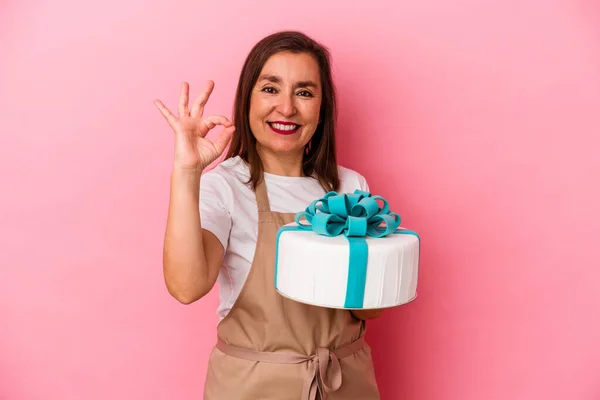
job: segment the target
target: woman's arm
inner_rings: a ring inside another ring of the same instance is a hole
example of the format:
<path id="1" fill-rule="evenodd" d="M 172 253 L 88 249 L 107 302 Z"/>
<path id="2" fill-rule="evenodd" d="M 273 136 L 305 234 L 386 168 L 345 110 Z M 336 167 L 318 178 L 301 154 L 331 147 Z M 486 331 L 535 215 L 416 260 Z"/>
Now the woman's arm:
<path id="1" fill-rule="evenodd" d="M 171 178 L 170 199 L 164 243 L 163 256 L 163 272 L 168 291 L 179 301 L 185 304 L 192 303 L 207 294 L 214 286 L 224 252 L 223 246 L 215 235 L 201 228 L 199 205 L 200 179 L 202 171 L 222 154 L 235 129 L 233 123 L 223 116 L 203 116 L 204 107 L 214 87 L 214 82 L 209 81 L 190 109 L 189 102 L 189 84 L 184 82 L 181 90 L 177 115 L 172 112 L 159 100 L 155 100 L 155 104 L 174 132 L 174 166 Z M 224 128 L 216 140 L 212 142 L 205 138 L 209 131 L 221 124 Z"/>
<path id="2" fill-rule="evenodd" d="M 223 246 L 214 234 L 201 228 L 201 221 L 199 207 L 200 172 L 195 171 L 174 169 L 171 179 L 171 193 L 164 244 L 163 259 L 163 271 L 166 285 L 170 294 L 183 304 L 189 304 L 203 297 L 212 289 L 216 281 L 224 252 Z"/>

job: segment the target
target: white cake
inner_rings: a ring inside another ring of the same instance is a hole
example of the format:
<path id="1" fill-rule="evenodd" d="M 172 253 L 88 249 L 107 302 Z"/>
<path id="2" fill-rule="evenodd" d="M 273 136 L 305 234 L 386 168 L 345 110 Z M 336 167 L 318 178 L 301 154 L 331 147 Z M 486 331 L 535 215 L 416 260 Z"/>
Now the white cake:
<path id="1" fill-rule="evenodd" d="M 295 301 L 323 307 L 350 309 L 373 309 L 397 306 L 410 302 L 416 297 L 419 260 L 420 240 L 416 233 L 399 228 L 394 233 L 378 238 L 366 235 L 362 237 L 349 237 L 343 234 L 332 236 L 320 235 L 292 223 L 281 228 L 278 235 L 275 271 L 275 287 L 280 294 Z"/>

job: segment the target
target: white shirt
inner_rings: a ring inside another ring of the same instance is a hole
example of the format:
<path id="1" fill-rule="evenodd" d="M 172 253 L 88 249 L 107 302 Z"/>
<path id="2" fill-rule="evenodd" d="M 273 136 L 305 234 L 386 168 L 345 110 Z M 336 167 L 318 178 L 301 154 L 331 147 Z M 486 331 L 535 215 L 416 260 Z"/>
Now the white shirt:
<path id="1" fill-rule="evenodd" d="M 219 287 L 219 304 L 217 312 L 220 321 L 227 315 L 241 291 L 251 266 L 255 250 L 258 231 L 258 213 L 255 195 L 249 184 L 245 184 L 250 175 L 248 166 L 238 156 L 223 161 L 214 168 L 202 175 L 200 187 L 200 215 L 202 228 L 211 231 L 220 241 L 225 249 L 223 262 L 217 280 Z M 271 209 L 275 212 L 302 212 L 313 201 L 325 195 L 325 192 L 316 179 L 309 177 L 288 177 L 265 173 L 264 177 Z M 338 193 L 351 193 L 358 189 L 368 192 L 369 188 L 364 177 L 355 171 L 339 166 L 338 169 L 341 183 Z"/>

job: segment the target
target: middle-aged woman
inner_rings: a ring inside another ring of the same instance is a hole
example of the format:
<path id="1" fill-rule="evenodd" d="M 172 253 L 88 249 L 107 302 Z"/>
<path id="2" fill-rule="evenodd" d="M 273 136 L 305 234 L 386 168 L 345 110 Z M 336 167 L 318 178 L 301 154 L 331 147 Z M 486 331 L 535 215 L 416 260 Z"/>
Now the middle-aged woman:
<path id="1" fill-rule="evenodd" d="M 380 315 L 378 311 L 352 311 L 311 306 L 287 299 L 277 293 L 274 286 L 274 262 L 277 230 L 294 219 L 294 215 L 329 191 L 350 192 L 369 189 L 364 177 L 355 171 L 337 165 L 335 139 L 336 100 L 328 49 L 302 33 L 286 31 L 267 36 L 252 48 L 242 68 L 235 99 L 233 122 L 222 116 L 203 116 L 203 110 L 215 84 L 210 81 L 190 109 L 188 83 L 183 84 L 177 115 L 168 110 L 158 99 L 155 103 L 175 133 L 175 149 L 164 250 L 164 274 L 168 291 L 180 302 L 189 304 L 203 297 L 219 282 L 220 304 L 218 308 L 217 344 L 210 355 L 204 395 L 206 400 L 284 399 L 379 399 L 370 348 L 364 340 L 365 320 Z M 218 124 L 224 126 L 221 135 L 212 143 L 205 137 Z M 228 144 L 230 148 L 223 161 L 210 171 L 205 171 L 225 150 Z"/>

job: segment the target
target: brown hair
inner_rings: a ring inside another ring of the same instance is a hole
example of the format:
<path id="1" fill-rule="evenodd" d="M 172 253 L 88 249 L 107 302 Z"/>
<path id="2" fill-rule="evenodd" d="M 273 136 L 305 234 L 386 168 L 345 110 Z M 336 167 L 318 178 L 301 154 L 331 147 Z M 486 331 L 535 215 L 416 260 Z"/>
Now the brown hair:
<path id="1" fill-rule="evenodd" d="M 315 176 L 325 191 L 338 190 L 340 183 L 337 166 L 335 140 L 335 128 L 337 116 L 335 88 L 332 77 L 330 55 L 328 49 L 303 33 L 295 31 L 282 31 L 270 35 L 264 38 L 253 47 L 246 59 L 241 72 L 237 88 L 233 112 L 235 131 L 226 158 L 238 156 L 250 165 L 250 181 L 254 190 L 262 178 L 263 166 L 256 148 L 256 140 L 250 128 L 249 119 L 250 101 L 252 90 L 266 61 L 273 55 L 279 52 L 306 53 L 311 54 L 316 60 L 319 66 L 322 89 L 322 101 L 320 111 L 320 121 L 304 153 L 302 164 L 303 172 L 306 176 Z"/>

